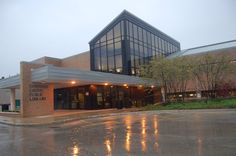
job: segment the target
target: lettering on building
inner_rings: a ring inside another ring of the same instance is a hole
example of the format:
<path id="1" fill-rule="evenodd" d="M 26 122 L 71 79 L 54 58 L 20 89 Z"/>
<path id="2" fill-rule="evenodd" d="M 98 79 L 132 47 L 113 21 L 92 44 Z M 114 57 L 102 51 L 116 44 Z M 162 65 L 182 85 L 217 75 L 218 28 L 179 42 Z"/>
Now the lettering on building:
<path id="1" fill-rule="evenodd" d="M 46 98 L 43 94 L 43 91 L 46 89 L 48 89 L 48 86 L 45 84 L 37 83 L 34 83 L 30 84 L 29 88 L 30 96 L 29 94 L 30 101 L 42 101 L 46 100 Z"/>

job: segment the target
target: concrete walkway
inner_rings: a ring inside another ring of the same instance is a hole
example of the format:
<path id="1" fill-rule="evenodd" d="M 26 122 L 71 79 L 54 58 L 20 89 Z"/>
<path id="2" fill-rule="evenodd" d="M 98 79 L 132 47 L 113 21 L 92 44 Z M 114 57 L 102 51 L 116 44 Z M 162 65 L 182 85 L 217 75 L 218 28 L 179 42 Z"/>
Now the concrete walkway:
<path id="1" fill-rule="evenodd" d="M 63 123 L 72 121 L 90 118 L 102 117 L 107 116 L 111 116 L 116 114 L 117 113 L 122 113 L 138 111 L 140 109 L 136 108 L 130 108 L 128 109 L 113 109 L 93 110 L 61 110 L 55 111 L 53 115 L 44 116 L 32 117 L 25 118 L 21 118 L 20 115 L 10 116 L 6 115 L 4 116 L 0 116 L 0 123 L 3 124 L 11 125 L 16 126 L 41 126 L 46 125 Z"/>

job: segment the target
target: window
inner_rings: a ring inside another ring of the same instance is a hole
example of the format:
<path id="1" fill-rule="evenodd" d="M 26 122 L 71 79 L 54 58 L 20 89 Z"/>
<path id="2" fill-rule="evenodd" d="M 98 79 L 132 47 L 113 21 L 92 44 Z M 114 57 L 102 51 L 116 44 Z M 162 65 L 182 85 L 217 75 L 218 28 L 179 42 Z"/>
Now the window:
<path id="1" fill-rule="evenodd" d="M 134 55 L 135 54 L 137 56 L 139 56 L 139 48 L 138 44 L 135 43 L 134 45 L 135 51 Z"/>
<path id="2" fill-rule="evenodd" d="M 143 42 L 147 43 L 147 37 L 146 30 L 143 29 Z"/>
<path id="3" fill-rule="evenodd" d="M 152 55 L 152 49 L 150 48 L 148 48 L 148 53 L 149 59 Z"/>
<path id="4" fill-rule="evenodd" d="M 157 55 L 156 54 L 154 47 L 152 50 L 152 55 L 153 57 Z"/>
<path id="5" fill-rule="evenodd" d="M 139 56 L 135 56 L 135 67 L 137 68 L 139 65 Z"/>
<path id="6" fill-rule="evenodd" d="M 113 56 L 114 54 L 114 47 L 113 46 L 115 45 L 111 44 L 108 44 L 107 47 L 107 55 L 109 56 Z"/>
<path id="7" fill-rule="evenodd" d="M 114 72 L 115 71 L 114 67 L 115 69 L 114 64 L 114 56 L 109 56 L 108 59 L 108 64 L 109 72 Z"/>
<path id="8" fill-rule="evenodd" d="M 158 36 L 158 44 L 159 50 L 162 50 L 162 41 Z"/>
<path id="9" fill-rule="evenodd" d="M 121 34 L 123 38 L 124 35 L 124 21 L 121 21 Z"/>
<path id="10" fill-rule="evenodd" d="M 103 96 L 102 92 L 98 92 L 97 90 L 97 105 L 100 107 L 102 107 L 103 103 Z M 98 87 L 97 86 L 97 88 L 98 88 Z"/>
<path id="11" fill-rule="evenodd" d="M 164 51 L 164 40 L 161 39 L 161 50 Z"/>
<path id="12" fill-rule="evenodd" d="M 135 39 L 138 39 L 138 32 L 137 27 L 134 23 L 133 26 L 133 35 Z"/>
<path id="13" fill-rule="evenodd" d="M 105 35 L 101 38 L 100 42 L 102 43 L 106 42 L 106 35 Z"/>
<path id="14" fill-rule="evenodd" d="M 129 23 L 129 36 L 132 37 L 133 37 L 133 32 L 132 23 L 131 22 L 127 22 Z"/>
<path id="15" fill-rule="evenodd" d="M 121 41 L 121 37 L 116 37 L 114 40 L 114 42 L 120 42 Z"/>
<path id="16" fill-rule="evenodd" d="M 152 46 L 155 47 L 155 39 L 153 34 L 151 34 L 151 36 Z"/>
<path id="17" fill-rule="evenodd" d="M 108 40 L 113 40 L 113 29 L 111 30 L 107 33 L 107 40 L 110 41 Z"/>
<path id="18" fill-rule="evenodd" d="M 134 49 L 134 43 L 132 42 L 130 42 L 130 53 L 133 54 L 134 54 L 135 50 Z"/>
<path id="19" fill-rule="evenodd" d="M 103 71 L 107 71 L 107 59 L 106 50 L 106 46 L 102 46 L 104 47 L 101 47 L 101 66 Z"/>
<path id="20" fill-rule="evenodd" d="M 115 58 L 116 65 L 116 69 L 118 69 L 118 68 L 122 69 L 122 55 L 116 55 Z"/>
<path id="21" fill-rule="evenodd" d="M 120 54 L 121 54 L 121 42 L 116 42 L 115 45 L 115 55 Z"/>
<path id="22" fill-rule="evenodd" d="M 94 64 L 95 70 L 101 70 L 100 59 L 100 48 L 95 48 L 94 51 Z"/>
<path id="23" fill-rule="evenodd" d="M 144 47 L 144 57 L 146 58 L 148 56 L 148 52 L 147 47 Z"/>
<path id="24" fill-rule="evenodd" d="M 135 67 L 134 55 L 131 55 L 131 67 Z"/>
<path id="25" fill-rule="evenodd" d="M 142 58 L 144 55 L 143 46 L 141 45 L 139 45 L 139 49 L 140 53 L 139 53 Z"/>
<path id="26" fill-rule="evenodd" d="M 147 42 L 150 46 L 151 42 L 151 36 L 150 32 L 147 32 Z"/>
<path id="27" fill-rule="evenodd" d="M 178 44 L 167 37 L 163 33 L 163 35 L 158 36 L 158 32 L 155 32 L 154 29 L 148 29 L 147 30 L 148 26 L 141 25 L 138 21 L 136 22 L 132 18 L 132 22 L 127 19 L 125 20 L 123 19 L 119 21 L 114 21 L 113 28 L 106 30 L 106 34 L 99 35 L 100 38 L 95 40 L 90 43 L 90 50 L 93 58 L 91 59 L 95 62 L 91 62 L 93 70 L 97 70 L 107 72 L 113 72 L 127 74 L 138 74 L 138 66 L 149 63 L 150 59 L 154 57 L 160 56 L 167 55 L 176 51 L 179 49 Z M 129 69 L 122 71 L 125 67 L 122 66 L 127 64 Z M 122 60 L 125 56 L 122 54 L 131 54 L 123 60 Z M 127 71 L 131 73 L 123 73 Z M 128 62 L 122 62 L 126 60 Z M 127 41 L 123 40 L 127 39 Z"/>
<path id="28" fill-rule="evenodd" d="M 114 28 L 114 38 L 120 37 L 121 36 L 120 23 L 118 23 Z"/>
<path id="29" fill-rule="evenodd" d="M 143 41 L 143 39 L 142 28 L 140 27 L 138 27 L 138 37 L 139 41 Z"/>
<path id="30" fill-rule="evenodd" d="M 114 61 L 115 63 L 114 58 L 114 44 L 109 44 L 108 46 L 107 44 L 107 49 L 108 63 L 108 71 L 111 72 L 115 72 L 115 65 Z"/>

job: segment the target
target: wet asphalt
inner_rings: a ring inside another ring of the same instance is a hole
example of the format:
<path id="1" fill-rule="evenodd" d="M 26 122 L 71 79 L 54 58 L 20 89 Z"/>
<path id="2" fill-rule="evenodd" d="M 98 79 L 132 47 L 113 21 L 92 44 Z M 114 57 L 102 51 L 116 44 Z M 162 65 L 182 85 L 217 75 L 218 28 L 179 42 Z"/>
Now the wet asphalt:
<path id="1" fill-rule="evenodd" d="M 152 156 L 156 155 L 165 156 L 236 156 L 236 110 L 209 110 L 200 111 L 196 111 L 166 111 L 136 112 L 100 118 L 94 118 L 62 124 L 36 127 L 27 127 L 0 125 L 0 156 L 49 156 L 58 155 L 65 156 L 69 155 L 74 156 L 133 156 L 143 155 Z"/>

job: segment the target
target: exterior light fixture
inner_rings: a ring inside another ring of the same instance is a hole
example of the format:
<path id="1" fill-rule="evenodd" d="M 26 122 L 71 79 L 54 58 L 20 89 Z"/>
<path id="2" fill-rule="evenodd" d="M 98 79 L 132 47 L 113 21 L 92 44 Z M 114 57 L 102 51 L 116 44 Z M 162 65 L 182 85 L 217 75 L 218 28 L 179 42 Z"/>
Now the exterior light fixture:
<path id="1" fill-rule="evenodd" d="M 142 85 L 137 86 L 140 88 L 142 88 Z"/>
<path id="2" fill-rule="evenodd" d="M 76 84 L 76 82 L 75 81 L 71 81 L 71 84 Z"/>
<path id="3" fill-rule="evenodd" d="M 124 88 L 125 87 L 129 86 L 127 84 L 123 84 Z"/>
<path id="4" fill-rule="evenodd" d="M 151 88 L 154 88 L 156 86 L 152 85 L 151 84 Z"/>
<path id="5" fill-rule="evenodd" d="M 121 71 L 121 69 L 116 69 L 117 73 L 120 73 Z"/>
<path id="6" fill-rule="evenodd" d="M 107 84 L 109 83 L 104 83 L 105 86 L 109 85 Z"/>

